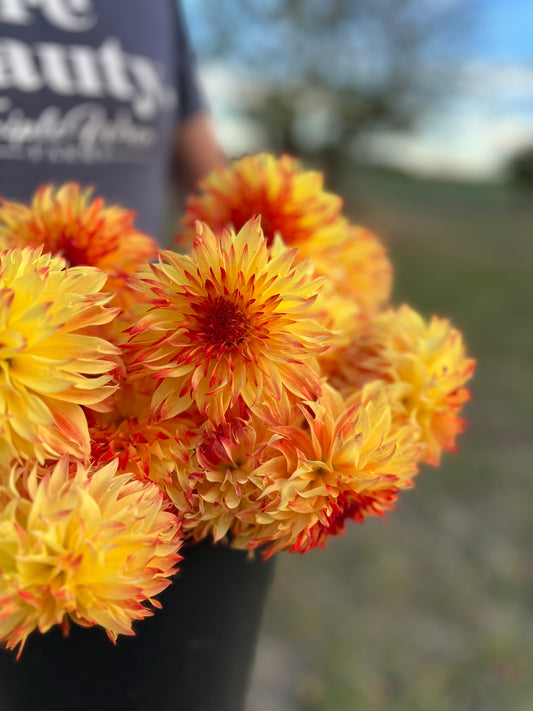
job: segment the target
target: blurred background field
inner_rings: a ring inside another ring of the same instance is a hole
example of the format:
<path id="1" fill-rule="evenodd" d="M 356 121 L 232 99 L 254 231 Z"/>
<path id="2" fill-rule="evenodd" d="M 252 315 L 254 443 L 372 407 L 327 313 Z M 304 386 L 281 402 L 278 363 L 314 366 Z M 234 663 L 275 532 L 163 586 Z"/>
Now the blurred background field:
<path id="1" fill-rule="evenodd" d="M 369 518 L 363 526 L 348 525 L 345 535 L 329 541 L 326 551 L 278 556 L 276 578 L 265 613 L 247 711 L 530 711 L 533 707 L 533 377 L 533 60 L 530 37 L 533 7 L 521 0 L 510 5 L 498 0 L 386 0 L 318 3 L 311 0 L 228 0 L 215 10 L 213 3 L 189 0 L 185 5 L 217 127 L 230 158 L 258 150 L 289 151 L 326 174 L 326 185 L 343 195 L 351 219 L 372 228 L 386 244 L 395 269 L 394 303 L 407 302 L 423 314 L 446 316 L 463 332 L 469 353 L 479 361 L 465 417 L 469 422 L 456 454 L 446 454 L 439 469 L 426 466 L 386 519 Z"/>
<path id="2" fill-rule="evenodd" d="M 406 301 L 424 313 L 448 316 L 464 333 L 469 352 L 479 360 L 466 417 L 470 423 L 459 441 L 459 452 L 446 455 L 439 470 L 424 466 L 413 489 L 401 496 L 396 510 L 382 519 L 368 519 L 363 526 L 349 525 L 344 536 L 330 541 L 325 551 L 279 556 L 277 576 L 266 613 L 250 704 L 250 711 L 384 711 L 393 708 L 397 711 L 527 711 L 533 707 L 533 537 L 532 494 L 533 333 L 532 326 L 533 267 L 532 246 L 533 212 L 523 198 L 502 186 L 471 186 L 415 180 L 367 169 L 346 184 L 346 195 L 358 196 L 352 211 L 363 223 L 373 226 L 388 244 L 396 275 L 395 302 Z"/>

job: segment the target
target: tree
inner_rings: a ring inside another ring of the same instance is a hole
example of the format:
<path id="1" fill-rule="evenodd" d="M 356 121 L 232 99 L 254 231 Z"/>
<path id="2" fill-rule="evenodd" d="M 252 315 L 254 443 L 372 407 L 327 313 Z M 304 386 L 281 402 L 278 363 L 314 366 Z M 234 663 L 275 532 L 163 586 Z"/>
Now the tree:
<path id="1" fill-rule="evenodd" d="M 512 182 L 518 186 L 529 191 L 533 188 L 533 145 L 529 145 L 514 153 L 508 161 L 507 171 Z"/>
<path id="2" fill-rule="evenodd" d="M 347 156 L 367 130 L 379 127 L 410 127 L 421 106 L 438 92 L 442 93 L 442 83 L 435 57 L 436 48 L 443 50 L 451 32 L 457 38 L 466 24 L 465 4 L 457 0 L 226 0 L 222 3 L 201 2 L 198 8 L 206 13 L 201 45 L 208 55 L 253 82 L 253 89 L 239 97 L 244 111 L 253 119 L 261 121 L 267 132 L 271 149 L 303 156 L 310 162 L 319 162 L 333 180 Z"/>

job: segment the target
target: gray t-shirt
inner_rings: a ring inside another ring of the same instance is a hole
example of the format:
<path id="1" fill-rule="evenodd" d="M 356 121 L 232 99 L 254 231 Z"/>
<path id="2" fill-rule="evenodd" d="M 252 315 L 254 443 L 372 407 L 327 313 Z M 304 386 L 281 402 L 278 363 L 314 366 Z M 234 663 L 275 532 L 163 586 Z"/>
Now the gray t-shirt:
<path id="1" fill-rule="evenodd" d="M 137 212 L 136 227 L 156 237 L 160 237 L 162 209 L 168 181 L 174 135 L 177 123 L 203 109 L 203 100 L 195 78 L 193 57 L 177 0 L 0 0 L 0 195 L 11 200 L 27 201 L 38 186 L 46 182 L 61 183 L 71 181 L 94 186 L 95 193 Z"/>

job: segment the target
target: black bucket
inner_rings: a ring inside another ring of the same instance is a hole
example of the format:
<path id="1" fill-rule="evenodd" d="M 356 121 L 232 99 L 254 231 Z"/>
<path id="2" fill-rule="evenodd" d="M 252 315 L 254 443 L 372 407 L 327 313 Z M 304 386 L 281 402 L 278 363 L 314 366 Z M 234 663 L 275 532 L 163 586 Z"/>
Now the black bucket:
<path id="1" fill-rule="evenodd" d="M 264 602 L 274 571 L 273 558 L 265 563 L 259 554 L 251 560 L 245 552 L 203 543 L 185 550 L 179 574 L 170 587 L 157 597 L 164 608 L 155 611 L 153 616 L 135 624 L 135 637 L 120 636 L 115 647 L 101 628 L 82 628 L 72 623 L 67 639 L 57 627 L 42 635 L 37 632 L 31 634 L 18 662 L 13 652 L 0 651 L 0 711 L 240 711 L 243 707 Z"/>

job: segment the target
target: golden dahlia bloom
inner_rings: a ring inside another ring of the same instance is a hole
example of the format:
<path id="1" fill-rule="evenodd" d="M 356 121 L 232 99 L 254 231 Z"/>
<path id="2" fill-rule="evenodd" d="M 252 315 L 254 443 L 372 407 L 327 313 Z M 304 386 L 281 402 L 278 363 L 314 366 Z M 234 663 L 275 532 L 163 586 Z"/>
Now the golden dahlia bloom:
<path id="1" fill-rule="evenodd" d="M 333 280 L 326 276 L 316 300 L 310 310 L 310 315 L 331 331 L 332 335 L 327 349 L 317 357 L 322 374 L 327 378 L 331 372 L 335 372 L 337 360 L 337 353 L 350 345 L 360 332 L 364 325 L 366 317 L 357 301 L 351 296 L 341 292 Z"/>
<path id="2" fill-rule="evenodd" d="M 115 389 L 110 383 L 118 363 L 118 349 L 103 339 L 87 335 L 87 329 L 101 325 L 113 318 L 116 310 L 105 307 L 109 297 L 100 291 L 107 279 L 104 273 L 92 267 L 66 268 L 61 258 L 41 253 L 42 249 L 10 249 L 0 255 L 0 440 L 5 462 L 15 456 L 40 459 L 57 458 L 67 452 L 81 459 L 89 454 L 89 437 L 86 419 L 82 406 L 98 408 Z"/>
<path id="3" fill-rule="evenodd" d="M 249 548 L 269 544 L 267 555 L 283 550 L 304 552 L 316 546 L 324 546 L 328 536 L 342 533 L 346 519 L 362 521 L 365 515 L 379 513 L 391 507 L 399 491 L 411 485 L 411 477 L 416 474 L 417 449 L 411 428 L 393 431 L 391 411 L 386 397 L 374 386 L 346 401 L 330 385 L 325 385 L 319 401 L 305 403 L 303 408 L 309 430 L 281 426 L 272 428 L 277 437 L 271 440 L 271 447 L 279 453 L 266 459 L 253 473 L 252 478 L 263 491 L 264 504 L 259 513 L 239 516 L 242 523 L 240 530 L 235 528 L 234 546 Z"/>
<path id="4" fill-rule="evenodd" d="M 345 230 L 339 231 L 337 240 L 320 246 L 312 239 L 300 247 L 300 257 L 308 257 L 315 269 L 316 274 L 324 277 L 323 286 L 312 308 L 313 316 L 333 332 L 329 349 L 319 356 L 319 364 L 324 375 L 328 376 L 336 370 L 338 353 L 340 349 L 346 348 L 358 338 L 368 318 L 379 311 L 389 299 L 392 286 L 392 269 L 384 248 L 372 233 L 362 228 L 347 225 Z"/>
<path id="5" fill-rule="evenodd" d="M 179 561 L 180 528 L 175 516 L 168 511 L 161 491 L 153 484 L 139 482 L 127 474 L 116 475 L 116 461 L 98 469 L 87 469 L 80 462 L 72 468 L 65 456 L 49 471 L 13 466 L 8 480 L 0 488 L 0 637 L 10 649 L 23 646 L 29 634 L 36 629 L 43 633 L 56 624 L 65 625 L 72 621 L 83 626 L 102 625 L 113 642 L 119 634 L 133 635 L 132 622 L 152 614 L 146 603 L 159 604 L 152 598 L 167 587 Z"/>
<path id="6" fill-rule="evenodd" d="M 345 230 L 339 232 L 337 240 L 319 246 L 312 240 L 301 246 L 301 253 L 312 261 L 318 274 L 328 276 L 337 295 L 352 300 L 363 313 L 368 314 L 377 313 L 389 300 L 392 288 L 393 271 L 384 246 L 372 232 L 359 226 L 347 225 Z"/>
<path id="7" fill-rule="evenodd" d="M 139 307 L 136 322 L 130 329 L 131 337 L 126 346 L 129 367 L 134 377 L 150 371 L 159 382 L 152 403 L 153 409 L 161 419 L 171 418 L 195 405 L 203 415 L 216 423 L 224 422 L 226 411 L 242 401 L 249 409 L 267 399 L 279 401 L 285 389 L 298 397 L 313 398 L 320 388 L 318 367 L 315 356 L 327 348 L 329 331 L 308 315 L 321 283 L 311 278 L 311 269 L 307 263 L 294 264 L 294 254 L 277 239 L 269 250 L 257 218 L 249 222 L 237 234 L 225 231 L 217 238 L 208 227 L 199 223 L 197 237 L 190 257 L 164 251 L 160 263 L 144 269 L 138 279 L 139 287 L 149 295 L 150 302 Z"/>
<path id="8" fill-rule="evenodd" d="M 365 331 L 349 348 L 339 354 L 337 372 L 333 380 L 346 392 L 360 387 L 363 382 L 376 378 L 389 383 L 402 384 L 401 394 L 396 403 L 396 410 L 401 421 L 409 420 L 417 424 L 420 439 L 423 444 L 422 458 L 432 464 L 438 464 L 443 449 L 454 451 L 456 436 L 462 431 L 464 422 L 459 416 L 460 409 L 469 398 L 469 392 L 464 386 L 474 373 L 475 361 L 466 355 L 461 333 L 446 320 L 433 316 L 428 323 L 410 307 L 404 305 L 396 310 L 390 310 L 368 321 Z"/>
<path id="9" fill-rule="evenodd" d="M 134 213 L 117 206 L 106 207 L 103 198 L 92 199 L 92 188 L 83 189 L 76 183 L 68 183 L 57 189 L 51 185 L 42 186 L 36 193 L 30 205 L 0 200 L 0 249 L 16 247 L 37 247 L 42 245 L 45 251 L 62 256 L 70 267 L 86 265 L 97 267 L 109 275 L 108 291 L 124 297 L 126 303 L 130 300 L 128 278 L 138 267 L 154 258 L 157 252 L 157 244 L 153 239 L 137 231 L 133 226 Z"/>
<path id="10" fill-rule="evenodd" d="M 322 174 L 314 171 L 304 171 L 297 160 L 287 155 L 277 158 L 265 152 L 254 156 L 248 156 L 236 161 L 228 168 L 215 170 L 199 183 L 199 194 L 190 196 L 186 203 L 182 234 L 177 238 L 192 241 L 195 237 L 195 224 L 197 220 L 207 223 L 216 234 L 229 227 L 238 231 L 253 217 L 260 214 L 262 227 L 269 245 L 277 233 L 281 234 L 286 245 L 298 246 L 310 239 L 327 242 L 345 222 L 341 216 L 342 202 L 340 197 L 324 191 Z"/>

